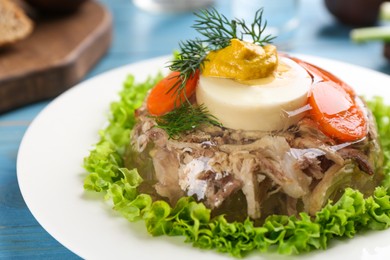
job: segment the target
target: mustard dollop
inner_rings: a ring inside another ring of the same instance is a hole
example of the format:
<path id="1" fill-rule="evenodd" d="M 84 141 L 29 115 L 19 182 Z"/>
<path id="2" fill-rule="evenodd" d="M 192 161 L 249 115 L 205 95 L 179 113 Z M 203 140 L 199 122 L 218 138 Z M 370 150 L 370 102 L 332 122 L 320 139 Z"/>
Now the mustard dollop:
<path id="1" fill-rule="evenodd" d="M 268 77 L 275 71 L 278 65 L 278 59 L 276 47 L 272 45 L 261 46 L 236 39 L 232 39 L 230 45 L 222 49 L 215 51 L 211 51 L 206 57 L 202 71 L 203 76 L 210 77 L 216 77 L 229 78 L 240 81 L 253 80 Z"/>

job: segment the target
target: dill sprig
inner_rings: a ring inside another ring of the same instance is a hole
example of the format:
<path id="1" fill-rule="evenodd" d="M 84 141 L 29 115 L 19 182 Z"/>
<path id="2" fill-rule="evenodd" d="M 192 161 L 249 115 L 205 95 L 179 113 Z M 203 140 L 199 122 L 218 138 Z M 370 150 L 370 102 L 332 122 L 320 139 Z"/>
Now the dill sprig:
<path id="1" fill-rule="evenodd" d="M 256 11 L 253 21 L 250 25 L 247 25 L 244 19 L 237 18 L 230 20 L 213 8 L 209 10 L 206 9 L 194 14 L 197 18 L 192 27 L 205 38 L 203 39 L 198 39 L 183 41 L 179 43 L 180 52 L 177 59 L 173 60 L 169 66 L 169 70 L 181 72 L 178 80 L 178 84 L 167 91 L 169 92 L 173 90 L 178 96 L 184 89 L 188 79 L 194 74 L 196 70 L 201 70 L 207 54 L 211 51 L 218 50 L 229 46 L 232 39 L 244 40 L 244 38 L 250 37 L 252 42 L 261 46 L 271 43 L 275 37 L 269 35 L 263 36 L 267 23 L 263 21 L 263 8 Z"/>
<path id="2" fill-rule="evenodd" d="M 241 40 L 245 39 L 245 36 L 250 36 L 252 40 L 252 42 L 261 46 L 263 46 L 266 44 L 270 44 L 276 37 L 271 35 L 267 35 L 263 36 L 264 33 L 267 26 L 267 21 L 263 21 L 263 9 L 260 9 L 256 11 L 254 19 L 250 26 L 251 27 L 247 27 L 244 20 L 240 20 L 239 23 L 241 27 L 242 31 Z"/>
<path id="3" fill-rule="evenodd" d="M 205 9 L 195 13 L 196 18 L 193 28 L 205 38 L 201 39 L 197 38 L 193 40 L 183 41 L 179 43 L 180 52 L 177 59 L 173 60 L 169 66 L 169 70 L 181 72 L 178 79 L 178 83 L 166 92 L 174 91 L 175 95 L 180 95 L 183 91 L 188 80 L 197 70 L 201 70 L 207 54 L 211 51 L 221 49 L 229 46 L 232 39 L 244 40 L 247 36 L 251 38 L 252 42 L 261 46 L 271 43 L 275 37 L 269 35 L 263 36 L 267 23 L 263 21 L 263 8 L 256 11 L 253 22 L 248 26 L 244 19 L 234 19 L 230 20 L 224 15 L 219 13 L 215 8 L 209 10 Z"/>
<path id="4" fill-rule="evenodd" d="M 235 39 L 244 40 L 244 38 L 248 37 L 252 38 L 252 42 L 261 46 L 271 43 L 274 38 L 269 35 L 263 36 L 267 24 L 266 20 L 263 24 L 263 8 L 256 11 L 253 22 L 248 26 L 245 20 L 237 18 L 230 20 L 223 15 L 219 13 L 214 9 L 208 10 L 207 9 L 194 14 L 199 18 L 194 22 L 196 22 L 192 27 L 205 37 L 203 41 L 214 50 L 226 47 L 230 44 L 231 39 Z"/>
<path id="5" fill-rule="evenodd" d="M 201 68 L 204 60 L 208 52 L 208 48 L 204 46 L 200 39 L 196 39 L 194 40 L 188 40 L 184 42 L 180 42 L 179 45 L 181 52 L 178 54 L 176 59 L 172 61 L 169 67 L 170 71 L 179 71 L 180 73 L 177 83 L 169 89 L 168 89 L 167 93 L 173 91 L 173 94 L 180 96 L 182 92 L 185 94 L 184 90 L 187 82 L 189 78 L 195 74 L 197 70 Z M 187 97 L 184 95 L 187 101 L 188 101 Z"/>
<path id="6" fill-rule="evenodd" d="M 156 117 L 156 121 L 159 127 L 166 130 L 171 139 L 181 132 L 193 129 L 203 123 L 220 125 L 216 118 L 209 114 L 204 106 L 193 107 L 190 102 L 186 94 L 185 88 L 188 80 L 199 70 L 201 71 L 205 60 L 208 53 L 229 46 L 232 39 L 236 39 L 243 40 L 247 38 L 251 38 L 252 42 L 261 46 L 271 43 L 274 38 L 269 35 L 263 36 L 267 23 L 263 21 L 263 8 L 259 9 L 255 14 L 254 20 L 248 26 L 244 19 L 234 19 L 230 20 L 213 8 L 209 10 L 202 10 L 194 14 L 197 18 L 192 28 L 202 35 L 203 39 L 197 38 L 180 42 L 179 47 L 180 50 L 176 58 L 168 66 L 171 71 L 176 71 L 181 72 L 177 78 L 177 83 L 167 89 L 167 93 L 171 92 L 177 99 L 179 104 L 174 110 L 163 116 Z M 186 97 L 183 99 L 179 98 L 182 96 Z"/>
<path id="7" fill-rule="evenodd" d="M 215 117 L 208 112 L 204 105 L 194 106 L 188 103 L 184 103 L 179 107 L 162 116 L 156 117 L 155 118 L 158 127 L 165 130 L 170 138 L 175 138 L 181 133 L 187 131 L 192 130 L 196 128 L 202 124 L 206 124 L 221 125 Z"/>
<path id="8" fill-rule="evenodd" d="M 194 40 L 189 40 L 179 43 L 179 47 L 181 51 L 178 55 L 177 59 L 173 60 L 168 68 L 173 71 L 179 71 L 185 74 L 191 74 L 193 73 L 202 66 L 203 61 L 208 53 L 208 48 L 203 44 L 202 40 L 197 38 Z"/>

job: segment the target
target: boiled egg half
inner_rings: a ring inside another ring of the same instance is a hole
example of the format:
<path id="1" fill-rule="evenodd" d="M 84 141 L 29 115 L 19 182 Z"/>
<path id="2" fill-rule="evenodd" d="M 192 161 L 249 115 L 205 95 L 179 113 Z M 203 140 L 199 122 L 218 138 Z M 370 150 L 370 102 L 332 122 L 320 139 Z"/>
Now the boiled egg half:
<path id="1" fill-rule="evenodd" d="M 306 70 L 292 60 L 286 57 L 279 57 L 279 62 L 275 71 L 270 75 L 264 78 L 246 81 L 241 81 L 225 78 L 200 76 L 196 93 L 197 103 L 205 106 L 211 114 L 215 116 L 225 127 L 235 129 L 269 131 L 276 131 L 285 129 L 294 124 L 302 118 L 305 113 L 293 113 L 306 106 L 309 92 L 312 84 L 312 79 Z"/>

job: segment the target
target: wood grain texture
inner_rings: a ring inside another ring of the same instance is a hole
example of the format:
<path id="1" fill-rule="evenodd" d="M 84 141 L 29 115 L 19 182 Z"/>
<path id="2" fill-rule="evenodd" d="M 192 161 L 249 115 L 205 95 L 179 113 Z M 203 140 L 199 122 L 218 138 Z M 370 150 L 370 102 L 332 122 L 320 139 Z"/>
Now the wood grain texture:
<path id="1" fill-rule="evenodd" d="M 34 32 L 29 38 L 5 49 L 0 50 L 0 113 L 34 102 L 55 97 L 81 80 L 93 66 L 106 52 L 111 42 L 112 28 L 112 20 L 108 11 L 101 5 L 93 1 L 87 1 L 76 13 L 58 16 L 42 16 L 37 18 Z"/>

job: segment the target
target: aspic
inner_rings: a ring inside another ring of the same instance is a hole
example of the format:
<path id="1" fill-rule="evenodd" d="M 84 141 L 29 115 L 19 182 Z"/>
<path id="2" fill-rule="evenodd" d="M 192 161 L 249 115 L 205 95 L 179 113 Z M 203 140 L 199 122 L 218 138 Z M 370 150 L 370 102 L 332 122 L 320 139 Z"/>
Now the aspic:
<path id="1" fill-rule="evenodd" d="M 135 88 L 129 98 L 139 104 L 123 132 L 127 141 L 116 148 L 120 157 L 114 161 L 122 162 L 117 175 L 110 178 L 108 192 L 117 203 L 115 207 L 131 220 L 141 218 L 145 220 L 149 232 L 154 235 L 184 235 L 197 246 L 204 248 L 219 248 L 221 239 L 231 246 L 225 250 L 239 257 L 242 252 L 257 249 L 264 251 L 275 243 L 282 248 L 293 233 L 272 241 L 272 231 L 267 228 L 276 225 L 299 225 L 302 221 L 319 230 L 316 238 L 288 244 L 288 254 L 326 247 L 328 239 L 326 231 L 331 223 L 317 223 L 319 215 L 329 211 L 333 204 L 357 196 L 363 201 L 384 190 L 380 186 L 386 175 L 384 168 L 387 161 L 382 150 L 375 117 L 363 98 L 357 95 L 352 86 L 328 71 L 288 54 L 279 52 L 272 43 L 273 37 L 264 34 L 266 23 L 262 22 L 263 10 L 258 10 L 251 24 L 239 19 L 230 20 L 212 9 L 200 11 L 193 27 L 201 36 L 197 38 L 181 42 L 179 51 L 169 63 L 169 72 L 152 84 L 151 89 Z M 85 180 L 85 188 L 98 190 L 99 181 L 108 182 L 106 177 L 100 179 L 93 174 Z M 238 231 L 235 237 L 225 237 L 214 229 L 224 224 Z M 90 170 L 93 159 L 86 158 L 86 168 Z M 241 249 L 237 236 L 243 239 Z M 123 104 L 122 110 L 130 109 Z"/>

